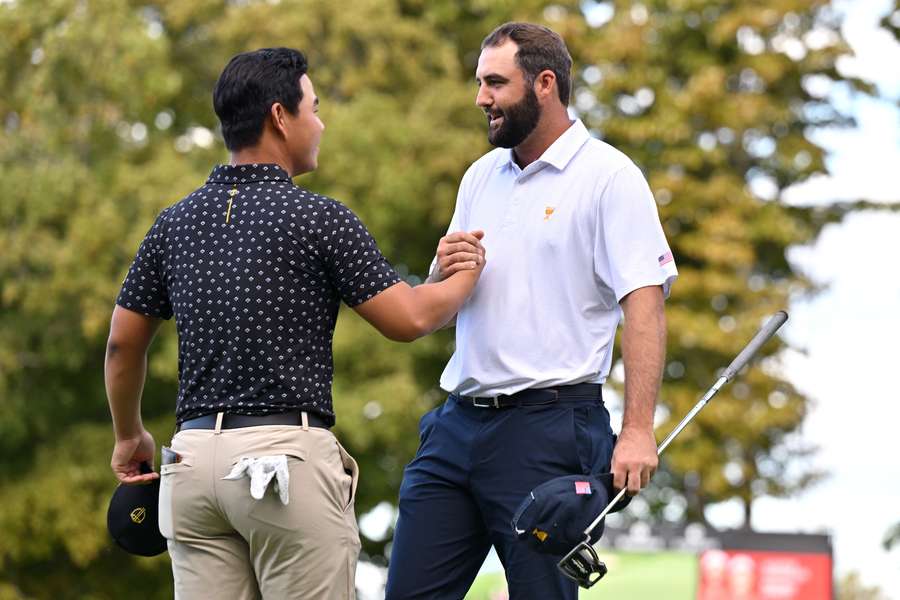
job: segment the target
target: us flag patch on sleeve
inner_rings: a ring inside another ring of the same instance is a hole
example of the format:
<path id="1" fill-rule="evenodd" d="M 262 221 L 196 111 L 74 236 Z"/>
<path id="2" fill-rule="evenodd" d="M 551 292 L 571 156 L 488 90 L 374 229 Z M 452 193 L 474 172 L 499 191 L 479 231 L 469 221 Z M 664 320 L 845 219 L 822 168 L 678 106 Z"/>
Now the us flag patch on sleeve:
<path id="1" fill-rule="evenodd" d="M 668 251 L 658 257 L 659 266 L 663 266 L 673 261 L 673 255 L 671 251 Z"/>

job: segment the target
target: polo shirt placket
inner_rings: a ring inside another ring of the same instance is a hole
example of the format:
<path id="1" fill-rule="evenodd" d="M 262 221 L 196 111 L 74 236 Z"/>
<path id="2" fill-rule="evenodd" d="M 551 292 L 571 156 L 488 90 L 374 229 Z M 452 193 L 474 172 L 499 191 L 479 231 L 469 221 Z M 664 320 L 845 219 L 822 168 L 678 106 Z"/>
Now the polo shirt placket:
<path id="1" fill-rule="evenodd" d="M 608 376 L 615 333 L 621 315 L 618 301 L 636 288 L 660 284 L 666 295 L 678 274 L 648 186 L 641 172 L 625 155 L 591 136 L 577 119 L 537 160 L 520 170 L 510 149 L 497 148 L 474 163 L 461 181 L 456 208 L 448 232 L 483 229 L 488 261 L 474 294 L 458 313 L 456 325 L 456 349 L 441 378 L 441 388 L 457 394 L 486 397 L 529 389 L 587 382 L 603 383 Z"/>

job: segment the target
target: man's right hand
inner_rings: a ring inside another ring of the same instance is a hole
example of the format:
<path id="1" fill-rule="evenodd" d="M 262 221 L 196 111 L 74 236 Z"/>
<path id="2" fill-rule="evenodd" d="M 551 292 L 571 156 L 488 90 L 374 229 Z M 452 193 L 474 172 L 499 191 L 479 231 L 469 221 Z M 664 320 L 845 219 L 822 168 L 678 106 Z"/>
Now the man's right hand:
<path id="1" fill-rule="evenodd" d="M 459 271 L 468 270 L 485 265 L 485 250 L 481 243 L 484 233 L 481 229 L 469 232 L 455 232 L 442 237 L 439 242 L 436 253 L 437 261 L 436 267 L 429 277 L 429 282 L 439 282 Z"/>
<path id="2" fill-rule="evenodd" d="M 141 473 L 140 466 L 142 462 L 149 462 L 152 470 L 155 454 L 155 442 L 151 434 L 142 428 L 135 437 L 116 440 L 111 461 L 112 471 L 120 482 L 127 485 L 149 483 L 160 477 L 160 473 L 154 472 L 146 474 Z"/>

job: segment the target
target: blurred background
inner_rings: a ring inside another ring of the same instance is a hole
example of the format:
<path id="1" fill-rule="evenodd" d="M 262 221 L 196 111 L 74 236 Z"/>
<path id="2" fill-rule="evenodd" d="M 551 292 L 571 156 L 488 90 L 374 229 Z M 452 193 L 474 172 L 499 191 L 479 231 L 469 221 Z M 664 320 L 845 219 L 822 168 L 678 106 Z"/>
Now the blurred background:
<path id="1" fill-rule="evenodd" d="M 652 486 L 609 524 L 626 532 L 685 530 L 818 534 L 833 545 L 834 594 L 842 600 L 900 598 L 900 474 L 892 445 L 900 415 L 895 380 L 900 299 L 900 125 L 900 5 L 893 0 L 710 0 L 585 1 L 317 0 L 0 0 L 0 472 L 0 598 L 171 598 L 169 558 L 135 559 L 112 546 L 105 529 L 105 509 L 115 482 L 107 464 L 113 443 L 101 367 L 112 305 L 136 248 L 158 213 L 201 184 L 214 164 L 228 160 L 211 106 L 211 86 L 232 54 L 265 46 L 293 46 L 307 53 L 325 127 L 318 172 L 297 179 L 301 186 L 340 199 L 360 215 L 393 265 L 413 284 L 422 280 L 452 213 L 457 185 L 466 167 L 488 149 L 483 115 L 475 106 L 474 70 L 482 38 L 502 21 L 527 20 L 546 24 L 564 36 L 575 61 L 572 115 L 639 164 L 649 181 L 681 274 L 668 305 L 668 359 L 657 418 L 658 439 L 671 430 L 770 313 L 786 307 L 793 316 L 778 341 L 765 346 L 765 358 L 717 396 L 667 452 Z M 381 598 L 401 471 L 416 450 L 418 417 L 443 399 L 437 379 L 454 346 L 451 332 L 442 332 L 407 346 L 386 341 L 351 311 L 343 310 L 334 339 L 337 434 L 362 466 L 357 508 L 364 540 L 358 580 L 361 598 Z M 143 415 L 159 446 L 171 437 L 177 377 L 175 329 L 168 323 L 153 345 Z M 492 556 L 470 598 L 503 598 L 499 564 Z M 622 366 L 616 361 L 607 396 L 614 418 L 620 418 Z"/>

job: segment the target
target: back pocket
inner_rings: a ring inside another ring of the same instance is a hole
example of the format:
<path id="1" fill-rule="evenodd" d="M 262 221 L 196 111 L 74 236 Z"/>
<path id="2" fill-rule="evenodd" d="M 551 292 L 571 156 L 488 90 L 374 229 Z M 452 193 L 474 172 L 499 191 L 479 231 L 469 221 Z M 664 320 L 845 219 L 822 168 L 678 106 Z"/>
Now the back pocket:
<path id="1" fill-rule="evenodd" d="M 244 456 L 257 457 L 282 454 L 286 455 L 289 475 L 289 501 L 287 505 L 283 504 L 275 487 L 278 478 L 274 476 L 267 486 L 263 497 L 258 500 L 253 498 L 250 494 L 251 479 L 248 475 L 231 483 L 244 486 L 244 492 L 249 503 L 248 516 L 253 519 L 282 529 L 293 530 L 297 528 L 297 513 L 296 509 L 301 503 L 299 496 L 305 489 L 296 483 L 302 478 L 307 455 L 305 450 L 299 449 L 281 449 L 273 448 L 257 454 L 250 453 Z"/>

